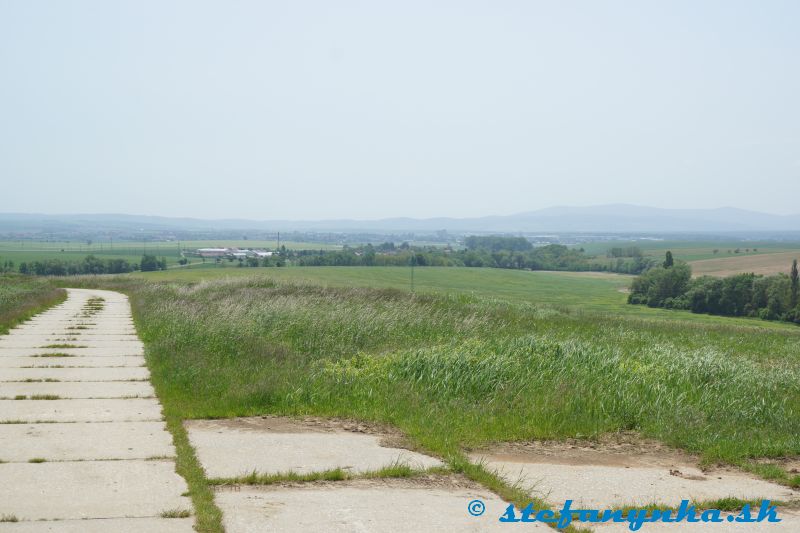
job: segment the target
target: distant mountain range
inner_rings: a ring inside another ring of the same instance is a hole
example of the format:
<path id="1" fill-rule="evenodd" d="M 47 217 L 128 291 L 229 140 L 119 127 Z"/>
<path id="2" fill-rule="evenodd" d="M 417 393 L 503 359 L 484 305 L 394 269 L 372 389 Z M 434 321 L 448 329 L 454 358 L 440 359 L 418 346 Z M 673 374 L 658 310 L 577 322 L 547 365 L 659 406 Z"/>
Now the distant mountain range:
<path id="1" fill-rule="evenodd" d="M 122 230 L 163 231 L 176 230 L 193 231 L 234 230 L 352 232 L 433 232 L 441 230 L 459 233 L 478 232 L 537 233 L 560 232 L 655 233 L 698 232 L 787 232 L 800 231 L 800 215 L 775 215 L 733 208 L 705 209 L 664 209 L 621 204 L 584 207 L 554 207 L 506 216 L 491 216 L 471 218 L 391 218 L 372 220 L 330 220 L 308 221 L 226 219 L 218 220 L 113 214 L 59 215 L 0 213 L 0 233 L 25 232 L 60 233 L 67 229 L 84 230 L 92 228 L 108 231 Z"/>

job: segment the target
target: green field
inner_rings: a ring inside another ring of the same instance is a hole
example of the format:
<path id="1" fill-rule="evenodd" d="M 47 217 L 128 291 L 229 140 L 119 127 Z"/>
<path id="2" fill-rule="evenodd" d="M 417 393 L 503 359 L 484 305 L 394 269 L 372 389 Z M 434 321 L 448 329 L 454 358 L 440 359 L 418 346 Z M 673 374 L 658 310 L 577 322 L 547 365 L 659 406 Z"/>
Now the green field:
<path id="1" fill-rule="evenodd" d="M 423 267 L 414 269 L 414 290 L 419 293 L 467 295 L 510 302 L 552 307 L 580 313 L 607 313 L 634 318 L 665 320 L 680 320 L 698 324 L 732 324 L 771 329 L 798 329 L 790 324 L 745 318 L 735 318 L 693 314 L 687 311 L 659 309 L 627 304 L 627 290 L 634 276 L 609 273 L 528 271 L 487 268 Z M 172 269 L 168 271 L 130 274 L 150 280 L 196 282 L 219 279 L 257 276 L 278 281 L 287 281 L 335 287 L 354 287 L 411 289 L 411 269 L 403 267 L 320 267 L 246 268 L 195 265 L 190 268 Z"/>
<path id="2" fill-rule="evenodd" d="M 614 247 L 628 247 L 635 246 L 640 248 L 645 256 L 662 258 L 667 250 L 672 251 L 674 257 L 679 260 L 688 261 L 717 258 L 742 256 L 782 252 L 800 251 L 800 243 L 768 241 L 695 241 L 665 240 L 639 240 L 635 241 L 611 241 L 586 243 L 574 246 L 583 248 L 589 254 L 604 257 L 608 250 Z M 735 253 L 736 249 L 740 249 L 739 254 Z M 714 250 L 719 250 L 715 255 Z"/>

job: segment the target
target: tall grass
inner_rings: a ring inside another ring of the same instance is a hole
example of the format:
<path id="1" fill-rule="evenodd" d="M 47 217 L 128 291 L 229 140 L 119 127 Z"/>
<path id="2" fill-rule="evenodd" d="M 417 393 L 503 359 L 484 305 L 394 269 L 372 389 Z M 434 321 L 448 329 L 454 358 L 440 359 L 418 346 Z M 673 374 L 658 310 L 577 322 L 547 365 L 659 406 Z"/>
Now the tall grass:
<path id="1" fill-rule="evenodd" d="M 708 459 L 733 461 L 750 456 L 779 456 L 800 451 L 800 373 L 796 367 L 765 366 L 746 360 L 732 360 L 711 349 L 702 351 L 669 349 L 657 344 L 630 353 L 581 339 L 554 341 L 538 334 L 507 338 L 471 339 L 424 349 L 406 350 L 383 356 L 356 356 L 350 360 L 328 363 L 308 385 L 305 400 L 314 404 L 362 408 L 375 398 L 403 390 L 418 397 L 420 404 L 429 405 L 426 431 L 447 436 L 460 445 L 478 445 L 488 441 L 595 435 L 629 428 L 705 455 Z"/>
<path id="2" fill-rule="evenodd" d="M 106 286 L 129 291 L 159 396 L 176 416 L 191 418 L 277 413 L 331 415 L 370 419 L 398 425 L 419 445 L 445 456 L 457 456 L 463 448 L 493 441 L 595 435 L 629 428 L 703 455 L 709 460 L 738 461 L 748 457 L 770 457 L 800 453 L 800 365 L 800 336 L 797 332 L 761 330 L 745 327 L 645 320 L 571 312 L 464 297 L 420 296 L 394 290 L 334 288 L 278 282 L 258 277 L 215 280 L 196 284 L 134 280 L 110 281 Z"/>

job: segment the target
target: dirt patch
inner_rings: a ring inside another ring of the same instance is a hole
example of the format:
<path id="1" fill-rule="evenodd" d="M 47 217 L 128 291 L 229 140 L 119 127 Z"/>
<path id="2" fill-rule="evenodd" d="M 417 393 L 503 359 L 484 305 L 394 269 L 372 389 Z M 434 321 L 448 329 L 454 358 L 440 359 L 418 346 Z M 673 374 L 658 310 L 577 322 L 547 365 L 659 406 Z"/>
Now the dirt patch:
<path id="1" fill-rule="evenodd" d="M 784 470 L 788 475 L 793 476 L 800 475 L 800 458 L 796 457 L 784 457 L 780 458 L 769 458 L 759 459 L 754 462 L 765 465 L 774 465 Z"/>
<path id="2" fill-rule="evenodd" d="M 641 438 L 638 434 L 631 432 L 624 432 L 601 436 L 597 441 L 574 439 L 567 439 L 559 441 L 542 441 L 499 443 L 487 448 L 475 450 L 474 454 L 489 454 L 493 457 L 511 462 L 541 463 L 571 465 L 595 465 L 625 467 L 646 466 L 672 468 L 682 465 L 696 465 L 700 462 L 697 457 L 654 440 Z"/>

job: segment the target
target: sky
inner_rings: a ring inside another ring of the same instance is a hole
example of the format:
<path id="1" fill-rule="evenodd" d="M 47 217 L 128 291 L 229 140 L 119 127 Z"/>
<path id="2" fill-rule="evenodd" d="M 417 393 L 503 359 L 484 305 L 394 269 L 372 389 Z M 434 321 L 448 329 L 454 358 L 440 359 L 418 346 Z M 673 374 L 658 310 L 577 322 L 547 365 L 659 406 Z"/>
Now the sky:
<path id="1" fill-rule="evenodd" d="M 309 219 L 504 215 L 560 205 L 635 204 L 670 208 L 736 207 L 781 214 L 800 213 L 800 1 L 535 1 L 531 0 L 275 1 L 60 1 L 0 0 L 0 212 L 73 213 L 122 213 L 206 218 Z"/>

